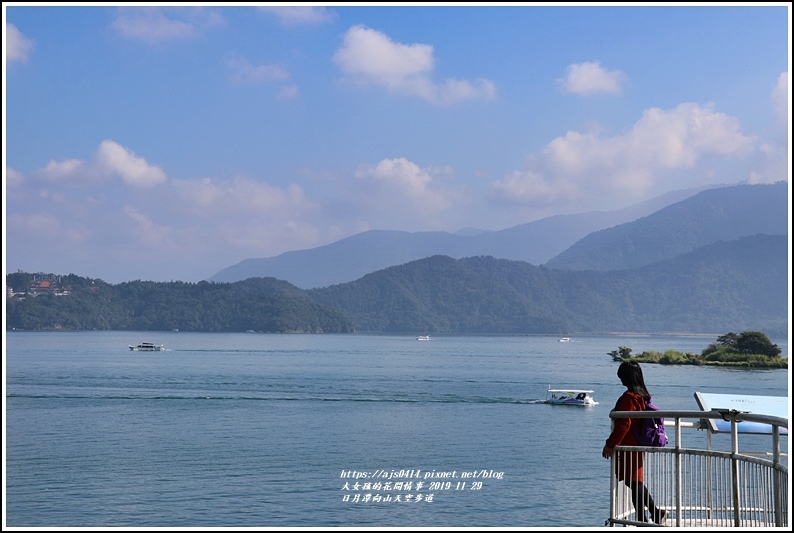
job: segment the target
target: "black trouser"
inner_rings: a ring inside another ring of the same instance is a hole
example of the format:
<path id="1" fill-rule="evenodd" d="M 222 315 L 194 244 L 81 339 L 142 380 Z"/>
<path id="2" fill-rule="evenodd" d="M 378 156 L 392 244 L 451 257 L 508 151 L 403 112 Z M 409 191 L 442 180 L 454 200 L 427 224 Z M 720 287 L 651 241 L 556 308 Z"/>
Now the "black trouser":
<path id="1" fill-rule="evenodd" d="M 661 519 L 661 511 L 657 508 L 653 499 L 648 490 L 644 485 L 642 481 L 628 480 L 624 480 L 625 484 L 629 487 L 633 505 L 635 509 L 637 520 L 643 522 L 647 521 L 645 513 L 646 505 L 651 514 L 651 517 L 654 522 L 659 523 Z"/>

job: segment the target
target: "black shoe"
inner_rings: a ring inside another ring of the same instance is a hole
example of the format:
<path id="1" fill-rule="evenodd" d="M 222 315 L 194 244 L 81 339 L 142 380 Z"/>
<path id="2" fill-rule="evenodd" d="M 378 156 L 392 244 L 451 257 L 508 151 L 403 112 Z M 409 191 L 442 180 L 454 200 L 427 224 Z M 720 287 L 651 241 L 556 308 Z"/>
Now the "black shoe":
<path id="1" fill-rule="evenodd" d="M 658 510 L 658 514 L 657 512 L 654 517 L 654 521 L 659 525 L 663 525 L 665 524 L 667 520 L 668 512 L 665 510 Z"/>

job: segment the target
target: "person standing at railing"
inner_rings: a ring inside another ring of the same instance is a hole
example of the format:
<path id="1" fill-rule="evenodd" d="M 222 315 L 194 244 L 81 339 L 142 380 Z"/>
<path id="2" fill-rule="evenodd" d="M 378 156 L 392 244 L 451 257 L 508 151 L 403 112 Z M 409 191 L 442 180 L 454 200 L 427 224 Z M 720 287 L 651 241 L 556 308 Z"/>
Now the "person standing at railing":
<path id="1" fill-rule="evenodd" d="M 615 475 L 629 488 L 638 521 L 647 522 L 645 510 L 646 506 L 651 515 L 651 519 L 658 524 L 664 524 L 667 518 L 667 511 L 657 508 L 651 495 L 643 481 L 643 452 L 624 452 L 617 454 L 615 464 Z M 641 367 L 637 362 L 622 362 L 616 374 L 627 389 L 619 398 L 613 410 L 618 411 L 643 411 L 647 400 L 650 401 L 651 396 L 646 387 Z M 612 455 L 614 446 L 639 446 L 631 426 L 639 431 L 641 419 L 629 418 L 616 418 L 613 428 L 602 451 L 602 457 L 609 459 Z"/>

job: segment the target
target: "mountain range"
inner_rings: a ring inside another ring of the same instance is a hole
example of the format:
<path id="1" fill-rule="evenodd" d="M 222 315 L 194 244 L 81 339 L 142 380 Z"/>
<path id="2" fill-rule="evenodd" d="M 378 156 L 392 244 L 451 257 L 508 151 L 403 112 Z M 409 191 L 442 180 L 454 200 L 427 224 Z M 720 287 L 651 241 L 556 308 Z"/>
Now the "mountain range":
<path id="1" fill-rule="evenodd" d="M 623 332 L 715 333 L 761 331 L 773 336 L 788 335 L 789 289 L 788 183 L 777 183 L 704 189 L 631 220 L 586 234 L 542 264 L 481 253 L 456 257 L 443 253 L 438 247 L 457 245 L 457 253 L 465 253 L 469 246 L 528 255 L 544 247 L 535 243 L 569 238 L 589 220 L 626 217 L 626 213 L 556 217 L 498 232 L 468 233 L 466 237 L 432 233 L 368 232 L 328 246 L 286 255 L 305 276 L 357 263 L 371 270 L 353 280 L 304 289 L 288 276 L 253 275 L 239 281 L 186 283 L 127 282 L 115 286 L 74 275 L 56 276 L 60 293 L 45 291 L 35 283 L 42 275 L 16 273 L 7 275 L 6 327 L 17 329 L 118 329 L 203 331 L 430 333 L 437 334 L 560 334 Z M 375 265 L 412 254 L 429 254 L 420 258 L 381 268 Z"/>
<path id="2" fill-rule="evenodd" d="M 786 330 L 788 291 L 782 291 L 789 279 L 786 236 L 758 234 L 727 242 L 720 241 L 674 258 L 636 269 L 603 272 L 556 270 L 527 263 L 484 256 L 456 259 L 445 256 L 435 256 L 371 273 L 354 282 L 306 291 L 314 301 L 346 312 L 360 331 L 483 334 L 522 334 L 600 332 L 680 332 L 703 333 L 750 330 L 759 330 L 780 334 Z"/>
<path id="3" fill-rule="evenodd" d="M 731 240 L 755 234 L 784 235 L 788 234 L 788 186 L 785 181 L 772 184 L 743 185 L 710 189 L 665 207 L 654 213 L 630 222 L 591 233 L 545 263 L 548 268 L 575 270 L 609 270 L 632 269 L 675 257 L 715 242 Z"/>
<path id="4" fill-rule="evenodd" d="M 454 258 L 490 256 L 560 269 L 592 269 L 603 270 L 632 268 L 675 256 L 712 242 L 756 234 L 787 234 L 787 182 L 773 184 L 701 187 L 672 192 L 621 210 L 606 212 L 596 211 L 578 214 L 555 216 L 497 231 L 437 232 L 367 231 L 321 247 L 287 252 L 274 257 L 247 259 L 220 271 L 208 280 L 216 282 L 232 282 L 254 277 L 273 277 L 284 280 L 304 289 L 319 288 L 355 280 L 371 272 L 435 255 L 444 255 Z"/>
<path id="5" fill-rule="evenodd" d="M 58 295 L 35 284 L 40 275 L 19 272 L 7 275 L 6 327 L 18 330 L 120 330 L 301 333 L 480 334 L 571 334 L 628 332 L 724 334 L 728 332 L 759 331 L 772 336 L 788 335 L 788 236 L 759 234 L 730 241 L 719 241 L 670 259 L 629 270 L 596 271 L 557 270 L 520 261 L 481 256 L 458 259 L 437 255 L 370 273 L 355 281 L 306 291 L 277 278 L 263 277 L 228 283 L 143 282 L 135 281 L 116 285 L 77 276 L 51 276 L 62 289 Z"/>

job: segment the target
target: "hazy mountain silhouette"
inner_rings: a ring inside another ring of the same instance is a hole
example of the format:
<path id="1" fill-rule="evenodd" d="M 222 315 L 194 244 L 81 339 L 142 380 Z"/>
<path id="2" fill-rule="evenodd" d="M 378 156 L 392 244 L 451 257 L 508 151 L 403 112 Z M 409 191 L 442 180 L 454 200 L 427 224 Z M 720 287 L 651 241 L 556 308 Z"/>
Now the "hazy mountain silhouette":
<path id="1" fill-rule="evenodd" d="M 708 187 L 701 187 L 671 192 L 653 199 L 619 210 L 607 212 L 596 211 L 578 214 L 555 216 L 497 231 L 483 231 L 468 227 L 454 234 L 445 232 L 412 232 L 380 230 L 367 231 L 324 246 L 302 250 L 286 252 L 275 257 L 247 259 L 220 271 L 208 280 L 216 282 L 232 282 L 254 277 L 273 277 L 285 280 L 303 289 L 316 288 L 352 281 L 374 271 L 435 255 L 444 255 L 454 258 L 488 255 L 500 258 L 523 261 L 536 265 L 545 263 L 591 232 L 634 220 L 692 196 Z"/>
<path id="2" fill-rule="evenodd" d="M 788 235 L 788 183 L 783 181 L 771 184 L 741 185 L 706 190 L 637 220 L 591 233 L 544 264 L 550 268 L 576 270 L 611 270 L 636 268 L 674 257 L 714 242 L 731 240 L 755 234 Z"/>
<path id="3" fill-rule="evenodd" d="M 36 278 L 42 275 L 18 272 L 7 275 L 6 328 L 24 330 L 239 331 L 337 333 L 351 332 L 481 334 L 558 334 L 624 332 L 724 334 L 728 332 L 757 331 L 784 338 L 788 330 L 789 236 L 756 234 L 731 241 L 717 241 L 678 256 L 637 268 L 605 271 L 552 269 L 520 261 L 477 256 L 458 259 L 436 255 L 369 273 L 354 281 L 306 290 L 272 277 L 256 277 L 229 283 L 200 283 L 133 281 L 115 285 L 73 275 L 47 275 L 58 282 L 42 289 Z"/>
<path id="4" fill-rule="evenodd" d="M 750 330 L 785 336 L 788 322 L 788 291 L 782 290 L 788 283 L 788 238 L 780 235 L 755 235 L 727 242 L 719 241 L 670 259 L 635 269 L 603 272 L 555 270 L 522 262 L 484 256 L 455 259 L 445 256 L 433 256 L 371 273 L 355 281 L 307 291 L 316 302 L 344 311 L 360 331 L 475 334 L 561 334 L 589 332 L 669 332 L 720 333 Z"/>

